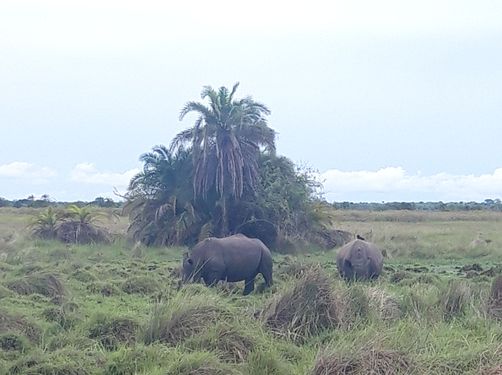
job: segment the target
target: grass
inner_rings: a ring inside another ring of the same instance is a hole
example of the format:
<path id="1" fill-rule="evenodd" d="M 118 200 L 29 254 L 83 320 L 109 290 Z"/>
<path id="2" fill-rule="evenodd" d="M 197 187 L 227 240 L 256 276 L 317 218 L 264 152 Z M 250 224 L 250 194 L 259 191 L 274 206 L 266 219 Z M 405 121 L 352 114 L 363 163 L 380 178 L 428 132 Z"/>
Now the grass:
<path id="1" fill-rule="evenodd" d="M 0 209 L 0 374 L 109 374 L 113 375 L 144 374 L 239 374 L 243 375 L 274 374 L 440 374 L 497 374 L 502 366 L 502 284 L 498 275 L 502 274 L 502 214 L 490 212 L 380 212 L 338 211 L 336 228 L 358 233 L 376 243 L 387 252 L 383 274 L 377 281 L 347 284 L 339 278 L 335 261 L 336 250 L 323 252 L 306 248 L 293 255 L 274 254 L 274 287 L 260 289 L 246 297 L 241 296 L 242 285 L 225 284 L 210 288 L 197 284 L 177 288 L 178 269 L 184 248 L 144 248 L 122 240 L 127 223 L 122 219 L 108 224 L 119 239 L 108 245 L 67 245 L 52 241 L 37 241 L 27 237 L 26 225 L 34 210 Z"/>

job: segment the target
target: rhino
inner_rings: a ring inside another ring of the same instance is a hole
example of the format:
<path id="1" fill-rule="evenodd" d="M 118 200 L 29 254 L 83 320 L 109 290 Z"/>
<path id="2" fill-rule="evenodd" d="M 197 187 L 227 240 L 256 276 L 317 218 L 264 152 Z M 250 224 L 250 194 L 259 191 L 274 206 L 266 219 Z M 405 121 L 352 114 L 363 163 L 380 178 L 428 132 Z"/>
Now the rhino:
<path id="1" fill-rule="evenodd" d="M 232 282 L 245 281 L 244 295 L 251 293 L 254 289 L 255 278 L 258 274 L 262 274 L 264 278 L 266 287 L 270 287 L 273 282 L 272 274 L 273 264 L 270 250 L 265 246 L 261 240 L 248 237 L 242 234 L 237 234 L 223 238 L 218 238 L 212 237 L 205 239 L 194 246 L 191 251 L 191 254 L 185 253 L 183 258 L 182 267 L 182 282 L 199 282 L 201 278 L 207 286 L 212 286 L 221 280 Z"/>
<path id="2" fill-rule="evenodd" d="M 361 239 L 356 239 L 341 247 L 336 256 L 337 267 L 341 276 L 346 279 L 357 279 L 361 280 L 368 279 L 377 279 L 381 272 L 383 265 L 383 257 L 382 253 L 378 247 L 372 243 Z"/>

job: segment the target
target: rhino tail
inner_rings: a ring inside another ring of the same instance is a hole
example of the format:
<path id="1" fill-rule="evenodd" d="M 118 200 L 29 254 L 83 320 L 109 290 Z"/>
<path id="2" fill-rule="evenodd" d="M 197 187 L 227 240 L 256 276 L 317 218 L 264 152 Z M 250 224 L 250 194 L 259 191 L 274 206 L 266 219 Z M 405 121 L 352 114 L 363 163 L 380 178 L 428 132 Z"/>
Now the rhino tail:
<path id="1" fill-rule="evenodd" d="M 262 249 L 261 254 L 261 258 L 259 267 L 259 271 L 263 276 L 264 277 L 266 286 L 269 287 L 274 284 L 273 283 L 273 275 L 272 277 L 273 264 L 272 257 L 269 250 L 267 249 Z"/>

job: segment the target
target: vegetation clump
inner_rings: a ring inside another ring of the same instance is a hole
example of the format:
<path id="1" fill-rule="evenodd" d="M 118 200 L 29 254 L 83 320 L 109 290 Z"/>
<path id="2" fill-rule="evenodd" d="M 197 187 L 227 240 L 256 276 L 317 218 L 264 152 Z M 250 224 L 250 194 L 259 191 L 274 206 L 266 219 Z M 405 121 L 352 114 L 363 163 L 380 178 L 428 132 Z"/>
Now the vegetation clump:
<path id="1" fill-rule="evenodd" d="M 65 288 L 61 281 L 54 274 L 48 273 L 37 273 L 35 274 L 29 275 L 22 278 L 13 280 L 7 283 L 7 287 L 12 290 L 21 295 L 40 294 L 50 298 L 55 303 L 61 303 L 65 295 Z"/>
<path id="2" fill-rule="evenodd" d="M 242 329 L 237 328 L 235 322 L 229 323 L 217 324 L 202 335 L 196 336 L 184 345 L 191 348 L 201 350 L 210 350 L 216 352 L 223 361 L 228 362 L 237 363 L 244 362 L 256 346 L 256 339 Z"/>
<path id="3" fill-rule="evenodd" d="M 331 206 L 324 201 L 320 194 L 320 184 L 311 170 L 299 169 L 290 160 L 275 153 L 275 131 L 268 126 L 267 119 L 270 112 L 266 106 L 248 97 L 241 99 L 235 99 L 238 83 L 230 90 L 223 86 L 216 90 L 208 86 L 202 90 L 202 99 L 207 99 L 208 104 L 200 102 L 188 102 L 181 112 L 180 119 L 193 112 L 198 116 L 194 126 L 177 134 L 169 147 L 161 145 L 153 147 L 152 152 L 143 154 L 140 159 L 144 163 L 143 170 L 131 180 L 124 209 L 130 219 L 129 234 L 135 240 L 147 245 L 190 245 L 210 236 L 226 236 L 230 234 L 241 233 L 260 239 L 272 248 L 281 243 L 282 239 L 289 237 L 325 247 L 332 247 L 340 241 L 340 233 L 332 231 L 333 218 Z"/>
<path id="4" fill-rule="evenodd" d="M 85 244 L 94 243 L 104 243 L 109 242 L 110 238 L 106 230 L 94 224 L 102 214 L 96 211 L 93 211 L 87 207 L 82 207 L 72 204 L 63 211 L 56 210 L 51 207 L 35 216 L 29 225 L 31 232 L 34 237 L 47 240 L 56 239 L 65 243 Z"/>
<path id="5" fill-rule="evenodd" d="M 456 280 L 452 280 L 441 290 L 439 298 L 439 303 L 441 307 L 444 319 L 448 321 L 454 318 L 465 314 L 470 299 L 472 295 L 471 290 L 466 282 Z"/>
<path id="6" fill-rule="evenodd" d="M 158 281 L 153 278 L 149 276 L 134 276 L 127 279 L 122 285 L 122 290 L 129 294 L 151 294 L 159 290 L 160 290 L 160 285 Z"/>
<path id="7" fill-rule="evenodd" d="M 100 314 L 95 316 L 89 328 L 89 338 L 98 340 L 106 350 L 115 350 L 119 344 L 132 344 L 136 341 L 137 331 L 139 326 L 133 319 L 122 317 L 110 317 Z"/>
<path id="8" fill-rule="evenodd" d="M 490 315 L 495 318 L 502 320 L 502 274 L 493 280 L 491 288 L 489 300 L 488 305 L 488 310 Z"/>
<path id="9" fill-rule="evenodd" d="M 367 374 L 384 375 L 389 375 L 410 374 L 414 368 L 414 365 L 407 355 L 401 352 L 392 350 L 385 350 L 367 346 L 350 355 L 343 355 L 325 352 L 320 354 L 317 359 L 311 375 L 363 375 Z"/>
<path id="10" fill-rule="evenodd" d="M 367 291 L 369 306 L 371 310 L 376 312 L 381 319 L 385 321 L 394 321 L 399 319 L 402 315 L 401 307 L 397 298 L 386 291 L 380 288 L 376 287 L 370 287 Z"/>
<path id="11" fill-rule="evenodd" d="M 324 274 L 320 268 L 312 268 L 294 283 L 293 287 L 281 293 L 269 303 L 261 313 L 262 318 L 267 326 L 280 335 L 290 338 L 296 342 L 303 342 L 308 338 L 323 331 L 328 328 L 332 328 L 337 326 L 339 322 L 339 302 L 332 289 L 330 279 Z"/>
<path id="12" fill-rule="evenodd" d="M 3 310 L 0 310 L 0 334 L 8 333 L 13 332 L 19 333 L 25 335 L 30 341 L 34 342 L 38 342 L 40 338 L 41 334 L 41 329 L 37 326 L 27 321 L 24 317 L 18 316 L 14 316 L 10 314 Z"/>
<path id="13" fill-rule="evenodd" d="M 64 303 L 59 306 L 51 307 L 47 308 L 43 311 L 43 315 L 46 320 L 57 323 L 64 329 L 68 329 L 73 327 L 78 321 L 80 317 L 76 313 L 77 308 L 76 304 L 72 303 Z"/>
<path id="14" fill-rule="evenodd" d="M 24 352 L 29 345 L 25 337 L 14 333 L 6 333 L 0 335 L 0 349 L 7 351 L 13 351 Z"/>
<path id="15" fill-rule="evenodd" d="M 158 341 L 164 343 L 172 345 L 176 345 L 193 336 L 202 333 L 217 322 L 222 322 L 230 320 L 230 314 L 216 303 L 203 297 L 184 300 L 182 294 L 164 304 L 160 304 L 155 306 L 145 327 L 144 332 L 144 343 L 150 344 Z"/>

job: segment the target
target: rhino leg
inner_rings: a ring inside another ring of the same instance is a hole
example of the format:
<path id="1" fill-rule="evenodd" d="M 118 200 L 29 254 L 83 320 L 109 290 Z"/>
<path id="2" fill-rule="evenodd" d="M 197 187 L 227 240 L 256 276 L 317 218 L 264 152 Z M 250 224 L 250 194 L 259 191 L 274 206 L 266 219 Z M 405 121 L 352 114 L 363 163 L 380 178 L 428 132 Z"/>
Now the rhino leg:
<path id="1" fill-rule="evenodd" d="M 254 277 L 245 280 L 245 286 L 244 290 L 243 295 L 247 295 L 251 293 L 254 289 L 255 285 L 255 276 L 252 276 Z"/>

